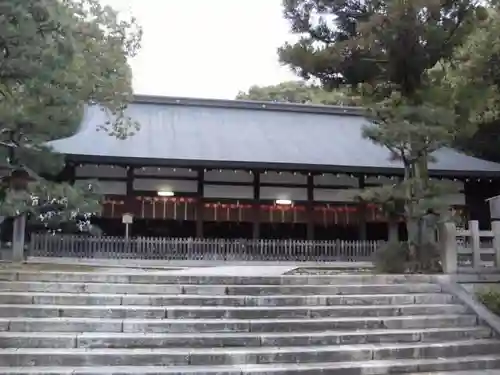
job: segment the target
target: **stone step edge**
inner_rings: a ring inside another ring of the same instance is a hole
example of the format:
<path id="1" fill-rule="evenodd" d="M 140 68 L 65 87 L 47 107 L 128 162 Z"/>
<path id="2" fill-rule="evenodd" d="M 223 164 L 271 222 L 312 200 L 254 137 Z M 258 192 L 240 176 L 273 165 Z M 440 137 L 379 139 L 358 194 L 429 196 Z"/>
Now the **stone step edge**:
<path id="1" fill-rule="evenodd" d="M 76 338 L 97 338 L 126 339 L 130 338 L 137 339 L 188 338 L 252 338 L 256 337 L 267 338 L 321 337 L 336 336 L 358 336 L 393 335 L 439 333 L 488 331 L 492 332 L 490 328 L 481 326 L 471 326 L 469 327 L 435 328 L 394 329 L 375 329 L 341 331 L 332 331 L 290 332 L 212 332 L 190 333 L 141 333 L 119 332 L 34 332 L 22 332 L 0 331 L 0 338 Z"/>
<path id="2" fill-rule="evenodd" d="M 400 375 L 436 375 L 454 375 L 453 371 L 441 371 L 444 366 L 456 367 L 471 364 L 475 367 L 474 371 L 477 371 L 478 365 L 483 365 L 487 369 L 500 366 L 500 355 L 485 355 L 481 356 L 456 357 L 432 359 L 400 359 L 391 361 L 387 360 L 375 360 L 355 362 L 328 362 L 300 364 L 280 364 L 272 365 L 266 364 L 211 366 L 178 366 L 168 367 L 116 366 L 71 368 L 65 367 L 0 367 L 0 374 L 5 375 L 130 375 L 134 374 L 141 375 L 221 375 L 240 375 L 253 374 L 260 375 L 264 373 L 269 374 L 276 373 L 281 375 L 295 372 L 307 374 L 324 374 L 329 370 L 347 371 L 351 369 L 360 369 L 360 374 L 367 370 L 370 375 L 388 375 L 388 369 L 399 369 Z M 428 371 L 431 366 L 436 366 L 440 368 L 439 372 L 423 373 L 418 370 Z M 473 371 L 461 371 L 456 375 L 472 375 Z M 480 375 L 488 375 L 482 368 Z"/>
<path id="3" fill-rule="evenodd" d="M 142 323 L 149 324 L 154 322 L 169 324 L 174 323 L 178 324 L 187 323 L 203 323 L 208 324 L 233 323 L 237 324 L 248 323 L 288 323 L 292 324 L 296 323 L 313 322 L 336 322 L 379 321 L 381 322 L 391 320 L 437 320 L 442 319 L 473 318 L 477 320 L 477 316 L 473 314 L 437 314 L 433 315 L 395 316 L 367 317 L 332 317 L 310 318 L 306 319 L 302 318 L 250 319 L 205 319 L 201 318 L 185 319 L 138 319 L 132 318 L 128 319 L 112 318 L 85 318 L 81 317 L 77 318 L 69 317 L 40 318 L 18 317 L 4 318 L 0 317 L 0 323 L 5 322 L 75 322 L 85 322 L 114 323 L 118 322 L 137 323 Z"/>
<path id="4" fill-rule="evenodd" d="M 392 280 L 410 281 L 415 280 L 431 280 L 433 275 L 415 274 L 411 275 L 405 274 L 373 274 L 357 273 L 321 274 L 317 275 L 311 274 L 304 274 L 265 276 L 257 276 L 253 275 L 249 276 L 227 275 L 177 275 L 173 274 L 172 270 L 157 270 L 139 271 L 130 269 L 117 271 L 108 269 L 104 270 L 88 271 L 40 270 L 24 270 L 20 269 L 14 270 L 0 270 L 0 277 L 24 275 L 56 275 L 57 277 L 74 276 L 82 276 L 113 277 L 126 279 L 132 277 L 155 277 L 180 278 L 190 280 L 232 279 L 251 280 L 259 279 L 278 280 L 286 279 L 291 280 L 295 279 L 299 280 L 316 279 L 341 279 L 356 278 L 360 279 L 381 278 Z"/>
<path id="5" fill-rule="evenodd" d="M 419 282 L 397 283 L 366 283 L 319 284 L 276 284 L 193 284 L 189 284 L 180 282 L 176 283 L 116 283 L 100 282 L 78 281 L 32 281 L 28 280 L 24 281 L 16 281 L 0 280 L 0 285 L 5 283 L 11 285 L 15 284 L 26 285 L 32 284 L 39 285 L 52 284 L 56 283 L 62 285 L 99 285 L 103 284 L 111 286 L 137 286 L 144 287 L 145 285 L 149 286 L 166 287 L 170 286 L 174 287 L 187 287 L 191 288 L 202 287 L 225 288 L 239 288 L 243 289 L 250 288 L 261 288 L 265 289 L 282 288 L 292 289 L 299 288 L 331 288 L 354 287 L 395 287 L 399 286 L 403 287 L 426 286 L 440 287 L 436 282 Z"/>
<path id="6" fill-rule="evenodd" d="M 223 306 L 217 305 L 213 306 L 173 305 L 163 306 L 141 305 L 76 305 L 42 304 L 0 304 L 0 310 L 6 308 L 28 309 L 32 310 L 36 309 L 83 310 L 106 310 L 110 309 L 125 310 L 147 310 L 151 311 L 174 310 L 207 311 L 217 310 L 222 311 L 258 311 L 263 310 L 267 311 L 271 310 L 284 311 L 289 310 L 293 311 L 300 310 L 310 311 L 319 310 L 343 310 L 350 309 L 354 310 L 393 309 L 398 310 L 416 308 L 433 308 L 456 307 L 462 307 L 466 310 L 466 306 L 459 303 L 445 303 L 443 304 L 403 304 L 381 305 L 322 305 L 276 306 Z"/>
<path id="7" fill-rule="evenodd" d="M 16 292 L 0 291 L 0 297 L 32 297 L 33 299 L 37 297 L 76 297 L 87 298 L 91 297 L 98 298 L 132 298 L 173 299 L 177 298 L 190 299 L 205 299 L 232 300 L 285 299 L 328 299 L 365 298 L 369 299 L 384 298 L 394 298 L 413 297 L 414 302 L 418 298 L 440 296 L 455 298 L 452 294 L 444 292 L 412 293 L 392 293 L 370 294 L 349 294 L 345 295 L 333 294 L 310 294 L 306 295 L 300 294 L 296 294 L 258 295 L 238 295 L 202 294 L 198 295 L 190 294 L 170 294 L 166 295 L 152 294 L 135 294 L 113 293 L 102 293 L 80 292 L 75 293 L 65 292 L 20 292 Z"/>
<path id="8" fill-rule="evenodd" d="M 344 351 L 355 352 L 365 350 L 374 352 L 382 350 L 403 349 L 409 349 L 455 347 L 467 347 L 471 346 L 500 344 L 500 339 L 479 339 L 475 340 L 456 340 L 444 342 L 432 342 L 424 343 L 420 342 L 410 343 L 378 343 L 347 345 L 304 346 L 288 347 L 263 347 L 229 348 L 225 347 L 211 348 L 136 348 L 129 349 L 125 348 L 67 348 L 63 349 L 35 348 L 0 348 L 0 357 L 6 355 L 59 355 L 57 356 L 70 355 L 100 356 L 107 355 L 228 355 L 226 356 L 234 355 L 265 354 L 270 353 L 274 354 L 283 353 L 333 352 Z"/>

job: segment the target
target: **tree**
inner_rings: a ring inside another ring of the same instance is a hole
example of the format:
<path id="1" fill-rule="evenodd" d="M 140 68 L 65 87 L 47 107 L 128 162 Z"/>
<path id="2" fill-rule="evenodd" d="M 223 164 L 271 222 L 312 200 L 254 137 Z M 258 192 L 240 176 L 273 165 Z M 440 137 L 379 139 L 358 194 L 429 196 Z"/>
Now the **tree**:
<path id="1" fill-rule="evenodd" d="M 132 134 L 138 125 L 125 116 L 124 111 L 128 102 L 132 99 L 131 70 L 126 59 L 134 55 L 139 47 L 141 31 L 134 19 L 122 20 L 112 8 L 100 5 L 98 0 L 0 0 L 0 123 L 0 160 L 10 173 L 0 186 L 0 210 L 3 215 L 14 216 L 30 212 L 33 217 L 47 216 L 52 219 L 56 216 L 73 217 L 82 212 L 91 212 L 98 208 L 94 186 L 85 183 L 81 186 L 48 181 L 47 177 L 57 175 L 62 166 L 63 158 L 53 153 L 46 141 L 73 133 L 86 104 L 99 104 L 116 119 L 102 128 L 112 136 L 124 138 Z"/>
<path id="2" fill-rule="evenodd" d="M 332 91 L 328 91 L 316 85 L 312 85 L 302 81 L 290 81 L 275 85 L 260 87 L 262 86 L 253 86 L 246 92 L 241 92 L 237 95 L 237 99 L 242 100 L 270 101 L 309 104 L 342 105 L 343 106 L 356 106 L 358 101 L 348 90 L 336 89 Z"/>
<path id="3" fill-rule="evenodd" d="M 500 150 L 498 141 L 500 134 L 500 71 L 499 67 L 500 59 L 500 9 L 497 3 L 487 9 L 489 15 L 478 24 L 475 30 L 461 47 L 456 50 L 452 59 L 448 62 L 436 66 L 432 73 L 433 86 L 440 89 L 440 95 L 445 97 L 460 115 L 461 128 L 467 128 L 470 130 L 464 133 L 456 140 L 455 145 L 459 148 L 476 156 L 493 161 L 500 162 Z"/>
<path id="4" fill-rule="evenodd" d="M 324 87 L 336 87 L 340 85 L 348 85 L 369 84 L 374 87 L 396 89 L 406 97 L 413 97 L 416 101 L 418 92 L 425 84 L 426 72 L 440 61 L 451 57 L 457 46 L 461 45 L 474 28 L 477 17 L 484 18 L 484 11 L 475 0 L 419 0 L 415 1 L 403 0 L 394 1 L 384 0 L 361 1 L 357 0 L 283 0 L 285 18 L 290 21 L 292 32 L 299 34 L 302 38 L 295 44 L 286 43 L 278 51 L 281 62 L 289 66 L 305 79 L 318 78 Z"/>
<path id="5" fill-rule="evenodd" d="M 387 187 L 390 199 L 401 198 L 404 202 L 404 217 L 407 225 L 409 250 L 413 271 L 429 267 L 427 239 L 431 237 L 426 232 L 429 215 L 437 211 L 441 187 L 429 182 L 427 168 L 432 152 L 444 146 L 450 145 L 460 132 L 455 111 L 432 84 L 431 73 L 436 65 L 450 60 L 475 29 L 478 20 L 484 19 L 484 11 L 474 0 L 400 0 L 396 1 L 372 0 L 365 1 L 349 0 L 284 0 L 285 15 L 291 22 L 292 30 L 302 36 L 298 43 L 284 45 L 279 51 L 281 61 L 288 65 L 304 78 L 317 77 L 324 86 L 329 88 L 344 85 L 360 88 L 370 121 L 364 132 L 365 137 L 387 148 L 393 157 L 401 162 L 404 170 L 404 178 L 401 183 Z"/>

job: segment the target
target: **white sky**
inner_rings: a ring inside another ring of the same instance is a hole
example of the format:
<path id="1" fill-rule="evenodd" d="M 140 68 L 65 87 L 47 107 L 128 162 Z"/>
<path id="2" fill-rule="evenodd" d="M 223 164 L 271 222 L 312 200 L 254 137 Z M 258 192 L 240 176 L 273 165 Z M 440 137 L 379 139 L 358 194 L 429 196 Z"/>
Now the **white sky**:
<path id="1" fill-rule="evenodd" d="M 281 0 L 101 0 L 117 9 L 134 15 L 142 26 L 144 34 L 141 52 L 131 61 L 134 77 L 134 89 L 137 94 L 144 94 L 233 99 L 239 90 L 246 90 L 252 85 L 268 85 L 298 78 L 286 68 L 279 65 L 276 49 L 286 41 L 294 38 L 288 33 L 288 25 L 282 16 Z"/>

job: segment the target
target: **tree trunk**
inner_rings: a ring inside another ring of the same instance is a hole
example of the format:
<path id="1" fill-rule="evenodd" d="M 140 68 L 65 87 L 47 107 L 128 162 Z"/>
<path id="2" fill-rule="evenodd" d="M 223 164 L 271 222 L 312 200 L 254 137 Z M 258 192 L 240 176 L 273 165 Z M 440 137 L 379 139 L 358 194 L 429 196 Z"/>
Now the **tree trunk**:
<path id="1" fill-rule="evenodd" d="M 399 242 L 399 234 L 398 221 L 394 219 L 389 219 L 388 224 L 388 239 L 389 243 L 398 242 Z"/>
<path id="2" fill-rule="evenodd" d="M 24 261 L 25 232 L 26 226 L 26 215 L 22 214 L 14 218 L 13 227 L 12 250 L 12 260 L 15 262 L 20 262 Z"/>

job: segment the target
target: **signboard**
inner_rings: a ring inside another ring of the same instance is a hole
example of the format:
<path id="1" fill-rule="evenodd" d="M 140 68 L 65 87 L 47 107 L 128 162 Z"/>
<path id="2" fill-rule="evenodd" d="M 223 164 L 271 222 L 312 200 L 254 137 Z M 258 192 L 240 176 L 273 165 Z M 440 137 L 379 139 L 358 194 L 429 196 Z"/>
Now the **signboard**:
<path id="1" fill-rule="evenodd" d="M 125 224 L 132 224 L 133 222 L 133 214 L 129 213 L 126 213 L 122 215 L 122 223 Z"/>
<path id="2" fill-rule="evenodd" d="M 500 220 L 500 195 L 492 197 L 486 200 L 489 204 L 490 212 L 490 216 L 492 220 Z"/>

